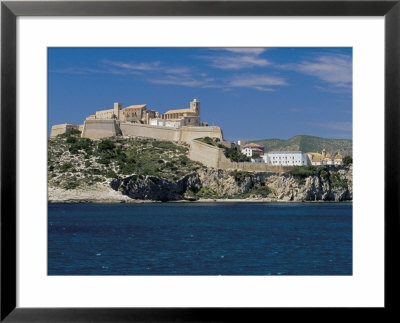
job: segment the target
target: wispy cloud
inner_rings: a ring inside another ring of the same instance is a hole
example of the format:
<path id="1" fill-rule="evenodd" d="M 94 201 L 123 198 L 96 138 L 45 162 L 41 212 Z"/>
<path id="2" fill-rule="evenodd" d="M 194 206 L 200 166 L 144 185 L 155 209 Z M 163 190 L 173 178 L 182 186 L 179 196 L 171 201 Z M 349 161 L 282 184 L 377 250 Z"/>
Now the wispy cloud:
<path id="1" fill-rule="evenodd" d="M 351 132 L 352 130 L 352 122 L 328 122 L 326 123 L 314 123 L 310 124 L 310 125 L 319 127 L 324 128 L 341 131 L 346 132 Z"/>
<path id="2" fill-rule="evenodd" d="M 223 50 L 236 53 L 251 55 L 259 55 L 266 51 L 268 49 L 264 48 L 244 48 L 239 47 L 235 48 L 223 48 Z"/>
<path id="3" fill-rule="evenodd" d="M 86 75 L 91 74 L 110 74 L 110 70 L 109 69 L 99 68 L 77 67 L 65 67 L 67 68 L 55 69 L 50 70 L 51 73 L 70 74 Z"/>
<path id="4" fill-rule="evenodd" d="M 329 84 L 339 88 L 351 88 L 352 82 L 352 60 L 351 56 L 339 54 L 341 55 L 329 55 L 316 57 L 315 59 L 305 61 L 295 64 L 288 64 L 279 66 L 280 68 L 287 69 L 291 69 L 301 73 L 314 76 L 325 82 L 329 83 Z"/>
<path id="5" fill-rule="evenodd" d="M 214 68 L 226 70 L 236 70 L 248 68 L 259 67 L 263 67 L 271 64 L 268 60 L 259 56 L 267 49 L 261 48 L 223 48 L 219 49 L 212 49 L 215 50 L 220 50 L 226 52 L 223 54 L 211 55 L 198 57 L 210 61 L 209 65 Z"/>
<path id="6" fill-rule="evenodd" d="M 69 67 L 62 69 L 54 70 L 50 71 L 55 73 L 78 74 L 96 74 L 100 73 L 104 74 L 127 75 L 142 75 L 152 73 L 158 73 L 158 75 L 180 74 L 183 75 L 189 74 L 192 72 L 192 68 L 181 66 L 164 66 L 161 62 L 157 61 L 151 62 L 126 62 L 105 60 L 101 60 L 95 68 L 81 67 Z"/>
<path id="7" fill-rule="evenodd" d="M 78 67 L 73 67 L 58 71 L 62 73 L 86 74 L 97 73 L 121 75 L 142 75 L 144 80 L 153 84 L 162 84 L 188 87 L 211 88 L 219 88 L 225 90 L 230 90 L 234 88 L 248 88 L 260 91 L 275 91 L 274 87 L 288 85 L 284 78 L 274 76 L 259 74 L 236 74 L 220 75 L 213 77 L 195 67 L 181 66 L 168 66 L 159 61 L 141 62 L 125 62 L 119 61 L 101 60 L 96 68 Z M 228 49 L 223 50 L 235 52 L 235 55 L 229 58 L 223 58 L 220 56 L 214 57 L 213 63 L 217 64 L 218 60 L 223 60 L 225 64 L 223 68 L 232 69 L 241 68 L 246 65 L 263 65 L 267 64 L 264 59 L 256 57 L 265 50 L 264 49 L 250 48 L 237 48 Z M 247 53 L 245 55 L 238 55 L 238 51 Z M 248 56 L 249 53 L 253 55 Z"/>
<path id="8" fill-rule="evenodd" d="M 236 76 L 230 80 L 227 85 L 230 87 L 240 87 L 251 88 L 256 89 L 262 91 L 273 91 L 272 86 L 283 86 L 289 84 L 283 78 L 270 76 L 266 75 L 255 75 L 249 74 L 247 75 Z"/>
<path id="9" fill-rule="evenodd" d="M 103 64 L 114 66 L 119 68 L 123 70 L 147 71 L 156 71 L 161 69 L 162 67 L 160 66 L 161 62 L 158 61 L 154 62 L 143 62 L 139 63 L 131 62 L 123 62 L 113 61 L 103 60 Z"/>
<path id="10" fill-rule="evenodd" d="M 189 76 L 178 76 L 170 75 L 162 78 L 154 78 L 148 79 L 148 83 L 175 85 L 189 87 L 206 87 L 210 85 L 213 80 L 213 79 L 194 78 Z"/>

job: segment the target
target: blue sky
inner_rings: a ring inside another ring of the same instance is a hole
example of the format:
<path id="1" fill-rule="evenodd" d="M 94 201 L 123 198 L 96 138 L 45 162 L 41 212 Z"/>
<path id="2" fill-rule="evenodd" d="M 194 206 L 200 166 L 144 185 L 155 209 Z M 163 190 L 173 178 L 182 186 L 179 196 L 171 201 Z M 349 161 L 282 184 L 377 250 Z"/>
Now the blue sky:
<path id="1" fill-rule="evenodd" d="M 66 123 L 82 124 L 85 118 L 97 110 L 111 108 L 114 102 L 120 102 L 125 106 L 136 104 L 147 104 L 148 109 L 155 109 L 162 113 L 168 110 L 188 107 L 191 100 L 196 98 L 201 102 L 202 120 L 221 127 L 227 140 L 276 138 L 287 139 L 296 135 L 310 135 L 328 138 L 352 138 L 352 48 L 234 48 L 48 48 L 48 88 L 49 132 L 52 124 Z"/>

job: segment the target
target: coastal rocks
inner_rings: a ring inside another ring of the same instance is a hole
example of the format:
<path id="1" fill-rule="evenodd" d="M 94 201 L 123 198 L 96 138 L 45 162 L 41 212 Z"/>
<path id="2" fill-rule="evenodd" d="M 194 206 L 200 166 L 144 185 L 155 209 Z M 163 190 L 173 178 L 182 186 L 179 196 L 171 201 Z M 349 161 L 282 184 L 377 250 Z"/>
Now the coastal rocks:
<path id="1" fill-rule="evenodd" d="M 327 176 L 315 175 L 304 178 L 291 175 L 277 175 L 269 176 L 266 180 L 266 184 L 271 190 L 270 196 L 283 201 L 294 201 L 298 202 L 305 201 L 339 201 L 352 200 L 351 179 L 345 170 L 341 170 L 341 172 L 335 172 L 331 174 L 332 181 Z"/>
<path id="2" fill-rule="evenodd" d="M 133 199 L 163 201 L 173 201 L 185 199 L 196 199 L 200 197 L 196 193 L 205 191 L 212 194 L 213 198 L 237 198 L 241 196 L 287 202 L 318 201 L 341 201 L 352 200 L 352 169 L 338 169 L 322 172 L 311 176 L 305 177 L 288 174 L 266 173 L 254 173 L 238 171 L 226 171 L 210 168 L 204 168 L 185 176 L 176 182 L 153 176 L 132 175 L 122 179 L 111 180 L 110 187 Z"/>
<path id="3" fill-rule="evenodd" d="M 238 177 L 233 174 L 232 176 L 232 172 L 225 171 L 212 168 L 201 170 L 198 171 L 201 186 L 206 188 L 214 192 L 219 196 L 233 196 L 245 193 L 254 185 L 253 181 L 253 177 L 251 175 Z"/>
<path id="4" fill-rule="evenodd" d="M 121 192 L 124 195 L 126 195 L 133 199 L 146 200 L 167 201 L 182 200 L 182 187 L 177 183 L 154 176 L 132 175 L 122 179 L 115 179 L 110 182 L 110 187 Z"/>

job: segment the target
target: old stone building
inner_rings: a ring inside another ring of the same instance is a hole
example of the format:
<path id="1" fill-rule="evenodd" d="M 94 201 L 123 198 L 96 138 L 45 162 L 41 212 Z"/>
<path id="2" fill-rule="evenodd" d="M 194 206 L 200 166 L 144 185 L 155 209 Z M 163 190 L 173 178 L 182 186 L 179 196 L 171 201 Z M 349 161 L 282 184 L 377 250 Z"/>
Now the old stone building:
<path id="1" fill-rule="evenodd" d="M 147 109 L 147 104 L 133 105 L 123 108 L 121 103 L 115 101 L 113 108 L 111 109 L 100 110 L 87 117 L 86 120 L 99 119 L 113 119 L 124 122 L 130 122 L 160 126 L 164 126 L 178 128 L 182 126 L 203 126 L 200 120 L 200 102 L 195 98 L 190 104 L 190 108 L 170 110 L 165 113 L 160 117 L 158 111 Z"/>
<path id="2" fill-rule="evenodd" d="M 251 157 L 255 155 L 260 156 L 264 154 L 264 146 L 254 143 L 251 143 L 244 145 L 242 149 L 241 150 L 242 153 L 249 157 Z"/>
<path id="3" fill-rule="evenodd" d="M 122 103 L 116 102 L 113 104 L 113 108 L 95 111 L 96 112 L 85 119 L 84 125 L 73 127 L 79 127 L 87 135 L 89 127 L 83 127 L 89 123 L 91 128 L 96 128 L 96 136 L 100 137 L 109 132 L 108 130 L 103 133 L 102 134 L 101 129 L 106 129 L 108 125 L 121 128 L 123 124 L 133 124 L 172 128 L 178 129 L 184 127 L 208 127 L 208 123 L 202 123 L 200 117 L 200 102 L 196 99 L 190 102 L 190 107 L 183 109 L 169 110 L 160 117 L 160 115 L 158 111 L 147 109 L 147 104 L 131 105 L 123 108 Z M 51 132 L 51 137 L 55 137 L 56 135 L 66 131 L 65 125 L 54 125 Z"/>
<path id="4" fill-rule="evenodd" d="M 342 165 L 343 163 L 342 158 L 343 160 L 343 156 L 338 153 L 334 156 L 329 153 L 328 154 L 324 148 L 321 153 L 315 152 L 308 152 L 306 153 L 308 157 L 309 161 L 310 164 L 315 166 L 322 165 Z"/>
<path id="5" fill-rule="evenodd" d="M 194 100 L 190 102 L 190 106 L 189 108 L 179 109 L 170 110 L 163 114 L 161 118 L 163 120 L 181 120 L 183 126 L 201 126 L 200 115 L 200 102 L 196 99 L 194 99 Z"/>
<path id="6" fill-rule="evenodd" d="M 149 124 L 150 119 L 158 117 L 158 112 L 152 110 L 148 110 L 146 104 L 137 105 L 133 105 L 123 108 L 121 103 L 115 102 L 112 109 L 108 109 L 96 111 L 95 114 L 88 116 L 85 120 L 100 119 L 114 119 L 118 121 L 135 122 L 145 124 Z"/>

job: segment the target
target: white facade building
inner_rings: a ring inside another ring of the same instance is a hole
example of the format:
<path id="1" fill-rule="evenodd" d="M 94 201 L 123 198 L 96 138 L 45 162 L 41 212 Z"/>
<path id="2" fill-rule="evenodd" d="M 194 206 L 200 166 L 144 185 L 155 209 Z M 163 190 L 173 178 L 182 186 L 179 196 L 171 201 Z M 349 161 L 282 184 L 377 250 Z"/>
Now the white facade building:
<path id="1" fill-rule="evenodd" d="M 300 151 L 272 151 L 265 154 L 264 154 L 263 158 L 265 163 L 272 165 L 275 165 L 280 166 L 278 165 L 287 166 L 299 166 L 306 165 L 308 164 L 308 160 L 307 155 L 303 153 Z"/>
<path id="2" fill-rule="evenodd" d="M 264 147 L 261 145 L 260 145 L 253 143 L 249 143 L 251 144 L 246 144 L 241 151 L 244 154 L 249 157 L 253 157 L 251 156 L 256 155 L 260 156 L 263 155 L 264 151 Z"/>
<path id="3" fill-rule="evenodd" d="M 184 123 L 183 119 L 170 120 L 166 120 L 157 118 L 158 119 L 150 119 L 149 123 L 150 125 L 159 126 L 171 127 L 176 128 L 180 128 L 182 127 Z"/>

